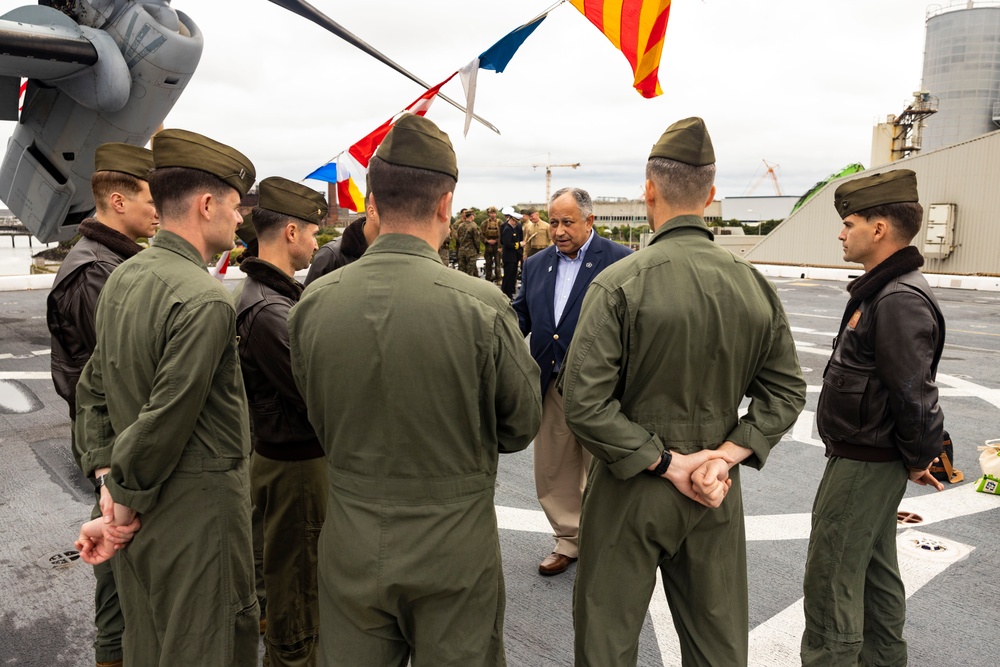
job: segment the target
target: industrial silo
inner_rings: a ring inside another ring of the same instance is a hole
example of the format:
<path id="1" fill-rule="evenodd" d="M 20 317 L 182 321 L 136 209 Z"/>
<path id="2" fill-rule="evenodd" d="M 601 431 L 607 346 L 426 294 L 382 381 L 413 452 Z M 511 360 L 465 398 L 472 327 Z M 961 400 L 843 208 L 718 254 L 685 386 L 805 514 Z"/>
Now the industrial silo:
<path id="1" fill-rule="evenodd" d="M 925 152 L 977 137 L 1000 128 L 1000 2 L 977 2 L 969 1 L 944 5 L 931 5 L 927 11 L 925 48 L 922 89 L 938 99 L 938 112 L 926 120 L 922 147 Z"/>

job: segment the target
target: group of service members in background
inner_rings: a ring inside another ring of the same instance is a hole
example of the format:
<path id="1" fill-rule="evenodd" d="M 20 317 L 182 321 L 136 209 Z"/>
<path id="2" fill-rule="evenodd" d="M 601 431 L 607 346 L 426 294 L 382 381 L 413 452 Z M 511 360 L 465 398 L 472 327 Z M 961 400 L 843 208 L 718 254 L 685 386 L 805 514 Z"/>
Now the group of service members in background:
<path id="1" fill-rule="evenodd" d="M 83 560 L 96 566 L 96 665 L 256 665 L 262 600 L 254 580 L 252 511 L 261 519 L 266 604 L 265 657 L 269 665 L 504 665 L 504 586 L 493 494 L 500 454 L 524 450 L 533 440 L 536 489 L 556 541 L 537 572 L 556 576 L 578 562 L 573 603 L 576 665 L 632 665 L 657 571 L 664 581 L 686 666 L 748 664 L 747 567 L 739 468 L 759 468 L 804 407 L 806 389 L 785 313 L 773 285 L 750 265 L 714 243 L 701 213 L 715 195 L 715 151 L 702 119 L 688 118 L 669 126 L 649 153 L 644 197 L 654 237 L 637 253 L 594 234 L 591 196 L 579 188 L 562 188 L 548 201 L 548 220 L 491 207 L 482 226 L 468 210 L 451 222 L 458 163 L 448 136 L 423 116 L 405 115 L 393 126 L 370 163 L 365 214 L 319 250 L 315 237 L 328 210 L 324 195 L 281 177 L 261 181 L 258 204 L 244 221 L 237 207 L 256 177 L 250 159 L 229 146 L 186 130 L 161 130 L 149 150 L 113 143 L 97 149 L 93 187 L 98 210 L 58 274 L 48 302 L 53 379 L 73 418 L 73 450 L 82 471 L 94 479 L 98 505 L 77 542 Z M 888 523 L 907 479 L 927 485 L 942 423 L 934 382 L 945 326 L 909 245 L 919 221 L 915 176 L 901 170 L 849 182 L 837 189 L 846 259 L 864 264 L 867 274 L 855 282 L 831 368 L 833 377 L 869 377 L 880 422 L 846 430 L 857 408 L 839 384 L 823 387 L 817 421 L 831 460 L 819 493 L 806 574 L 804 664 L 841 666 L 878 654 L 905 665 L 904 600 Z M 238 227 L 253 227 L 257 241 L 241 267 L 246 276 L 233 295 L 204 269 L 214 254 L 230 249 Z M 443 249 L 455 238 L 460 271 L 446 270 Z M 473 279 L 480 242 L 485 246 L 487 281 Z M 849 514 L 838 500 L 856 493 L 862 514 Z M 890 349 L 907 364 L 886 364 L 877 352 Z M 155 231 L 149 250 L 134 241 Z M 891 322 L 873 331 L 879 311 Z M 309 266 L 305 287 L 293 277 Z"/>

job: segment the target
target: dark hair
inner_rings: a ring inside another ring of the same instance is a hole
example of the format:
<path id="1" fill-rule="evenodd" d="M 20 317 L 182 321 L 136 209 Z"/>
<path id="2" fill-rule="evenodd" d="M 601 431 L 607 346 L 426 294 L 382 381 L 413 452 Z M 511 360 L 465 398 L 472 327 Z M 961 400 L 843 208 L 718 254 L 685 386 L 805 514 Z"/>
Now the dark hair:
<path id="1" fill-rule="evenodd" d="M 406 218 L 420 220 L 432 215 L 438 202 L 443 195 L 454 191 L 457 181 L 449 175 L 434 171 L 391 164 L 376 156 L 371 159 L 369 166 L 369 173 L 372 193 L 375 197 L 380 219 Z"/>
<path id="2" fill-rule="evenodd" d="M 150 173 L 149 182 L 150 191 L 160 216 L 167 220 L 183 216 L 186 202 L 191 196 L 206 192 L 220 198 L 235 189 L 215 176 L 202 170 L 180 167 L 154 168 Z"/>
<path id="3" fill-rule="evenodd" d="M 874 219 L 884 219 L 888 221 L 897 238 L 908 243 L 916 236 L 920 229 L 923 215 L 922 206 L 916 202 L 904 202 L 900 203 L 885 204 L 876 206 L 858 211 L 856 215 L 863 218 L 867 221 Z"/>
<path id="4" fill-rule="evenodd" d="M 283 229 L 289 222 L 299 222 L 296 218 L 256 206 L 252 210 L 252 223 L 258 236 L 269 240 L 275 236 L 279 230 Z"/>
<path id="5" fill-rule="evenodd" d="M 131 175 L 115 171 L 95 171 L 91 179 L 91 187 L 95 200 L 99 206 L 103 206 L 109 196 L 115 192 L 130 196 L 135 196 L 141 192 L 141 180 Z"/>

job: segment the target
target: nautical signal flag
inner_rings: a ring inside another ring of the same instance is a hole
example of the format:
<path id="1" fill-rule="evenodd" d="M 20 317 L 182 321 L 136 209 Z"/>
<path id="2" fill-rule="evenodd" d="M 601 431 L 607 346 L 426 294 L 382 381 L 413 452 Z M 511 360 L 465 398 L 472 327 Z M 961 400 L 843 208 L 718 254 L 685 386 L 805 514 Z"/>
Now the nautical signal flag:
<path id="1" fill-rule="evenodd" d="M 426 114 L 433 100 L 443 86 L 459 72 L 455 72 L 443 81 L 427 90 L 402 111 L 385 122 L 346 150 L 304 178 L 337 183 L 338 206 L 357 212 L 364 211 L 364 195 L 358 186 L 366 177 L 369 163 L 375 152 L 394 124 L 403 113 L 410 113 L 422 116 Z"/>
<path id="2" fill-rule="evenodd" d="M 671 2 L 667 0 L 570 0 L 571 4 L 607 36 L 614 46 L 623 53 L 631 65 L 634 75 L 634 87 L 644 98 L 651 98 L 662 94 L 658 79 L 658 71 Z"/>

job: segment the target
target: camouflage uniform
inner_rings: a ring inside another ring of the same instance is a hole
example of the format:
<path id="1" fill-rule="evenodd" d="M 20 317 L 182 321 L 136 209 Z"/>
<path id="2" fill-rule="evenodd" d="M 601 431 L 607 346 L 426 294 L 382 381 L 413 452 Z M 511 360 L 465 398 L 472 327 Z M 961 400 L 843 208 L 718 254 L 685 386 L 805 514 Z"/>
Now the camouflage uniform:
<path id="1" fill-rule="evenodd" d="M 467 219 L 456 227 L 455 233 L 458 262 L 458 270 L 469 275 L 478 276 L 476 265 L 482 236 L 479 228 L 472 219 Z"/>

